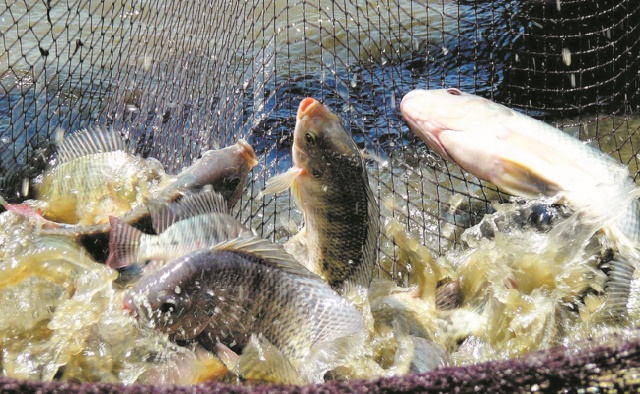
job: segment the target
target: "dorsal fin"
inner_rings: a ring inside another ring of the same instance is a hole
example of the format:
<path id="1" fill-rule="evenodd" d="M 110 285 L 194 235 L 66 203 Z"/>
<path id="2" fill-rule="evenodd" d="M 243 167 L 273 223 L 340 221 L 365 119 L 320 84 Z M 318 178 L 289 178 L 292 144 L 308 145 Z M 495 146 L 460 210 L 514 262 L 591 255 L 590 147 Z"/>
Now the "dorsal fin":
<path id="1" fill-rule="evenodd" d="M 91 127 L 65 137 L 63 141 L 57 146 L 57 155 L 58 165 L 80 157 L 93 154 L 106 152 L 127 151 L 127 145 L 116 130 L 97 127 Z"/>
<path id="2" fill-rule="evenodd" d="M 225 241 L 211 247 L 211 251 L 228 251 L 249 254 L 257 257 L 263 260 L 267 264 L 275 267 L 287 273 L 303 278 L 307 278 L 324 282 L 319 276 L 310 271 L 293 258 L 293 256 L 286 252 L 282 246 L 258 236 L 243 236 L 234 239 Z"/>
<path id="3" fill-rule="evenodd" d="M 228 213 L 227 204 L 222 195 L 210 189 L 206 189 L 199 193 L 185 196 L 180 201 L 168 204 L 168 203 L 156 200 L 149 201 L 148 206 L 154 231 L 159 234 L 165 231 L 167 227 L 179 221 L 192 217 L 205 214 L 216 213 Z"/>

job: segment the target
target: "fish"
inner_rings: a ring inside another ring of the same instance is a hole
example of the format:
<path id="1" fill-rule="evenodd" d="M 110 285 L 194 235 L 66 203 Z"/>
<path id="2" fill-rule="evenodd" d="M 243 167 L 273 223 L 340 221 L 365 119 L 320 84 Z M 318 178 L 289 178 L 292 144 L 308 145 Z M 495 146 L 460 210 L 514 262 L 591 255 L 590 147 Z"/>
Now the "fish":
<path id="1" fill-rule="evenodd" d="M 138 262 L 144 262 L 148 260 L 161 261 L 169 261 L 187 254 L 194 250 L 214 245 L 225 240 L 236 238 L 244 234 L 251 234 L 250 230 L 243 225 L 227 212 L 227 200 L 220 194 L 212 190 L 207 189 L 197 194 L 189 195 L 176 202 L 169 204 L 158 201 L 150 201 L 148 206 L 154 231 L 159 235 L 146 234 L 116 217 L 110 217 L 111 231 L 109 239 L 109 253 L 106 263 L 110 268 L 122 268 Z"/>
<path id="2" fill-rule="evenodd" d="M 131 210 L 134 206 L 143 202 L 145 197 L 153 193 L 154 189 L 162 187 L 162 180 L 165 174 L 162 165 L 155 159 L 144 159 L 129 153 L 127 145 L 116 130 L 96 127 L 82 130 L 65 138 L 57 147 L 57 156 L 51 161 L 51 165 L 44 173 L 33 180 L 34 197 L 41 203 L 36 206 L 42 210 L 42 216 L 51 221 L 69 224 L 92 225 L 108 222 L 108 215 L 119 215 Z"/>
<path id="3" fill-rule="evenodd" d="M 207 350 L 215 351 L 220 343 L 239 354 L 248 343 L 252 334 L 261 336 L 278 349 L 299 370 L 315 368 L 313 381 L 320 381 L 331 364 L 330 359 L 314 364 L 313 359 L 341 352 L 324 352 L 317 349 L 330 347 L 332 343 L 343 338 L 357 337 L 364 329 L 363 319 L 359 311 L 331 288 L 320 278 L 301 265 L 279 245 L 256 236 L 248 236 L 229 240 L 208 248 L 201 249 L 168 263 L 153 274 L 143 276 L 124 296 L 122 306 L 142 322 L 170 335 L 174 339 L 195 340 Z"/>
<path id="4" fill-rule="evenodd" d="M 245 139 L 239 139 L 236 144 L 217 150 L 206 150 L 195 163 L 183 170 L 169 181 L 170 185 L 160 193 L 160 198 L 169 201 L 173 201 L 180 195 L 197 193 L 207 186 L 211 186 L 214 190 L 223 196 L 229 209 L 233 207 L 240 198 L 247 183 L 247 175 L 258 163 L 258 159 L 251 145 Z"/>
<path id="5" fill-rule="evenodd" d="M 198 193 L 206 188 L 212 188 L 223 196 L 229 209 L 237 203 L 247 183 L 247 176 L 249 172 L 258 162 L 254 150 L 243 138 L 235 144 L 221 149 L 205 151 L 199 159 L 193 164 L 174 176 L 164 175 L 161 183 L 166 186 L 156 192 L 147 196 L 145 201 L 152 199 L 159 203 L 169 203 L 177 200 L 186 195 Z M 111 229 L 110 222 L 90 225 L 68 224 L 49 220 L 42 216 L 42 209 L 36 204 L 10 204 L 0 201 L 5 208 L 22 214 L 41 223 L 45 233 L 59 235 L 67 235 L 90 239 L 89 243 L 94 242 L 96 237 L 108 233 Z M 111 212 L 110 216 L 116 217 L 122 221 L 131 225 L 142 223 L 149 219 L 149 210 L 146 204 L 136 204 L 132 209 L 118 216 L 118 212 Z"/>
<path id="6" fill-rule="evenodd" d="M 564 203 L 581 214 L 583 220 L 597 225 L 598 230 L 605 235 L 604 247 L 613 249 L 620 257 L 613 260 L 613 272 L 627 272 L 631 263 L 636 270 L 640 259 L 640 189 L 632 179 L 627 168 L 612 157 L 552 126 L 484 98 L 450 88 L 435 90 L 413 90 L 403 97 L 400 107 L 401 112 L 410 129 L 439 155 L 481 179 L 493 183 L 501 189 L 514 195 L 529 198 L 544 196 L 559 196 Z M 625 293 L 619 289 L 630 288 L 628 284 L 619 286 L 614 284 L 618 298 Z M 610 279 L 628 281 L 629 275 L 614 275 Z M 613 304 L 624 304 L 624 300 L 610 298 Z"/>
<path id="7" fill-rule="evenodd" d="M 288 171 L 272 178 L 260 195 L 279 192 L 291 188 L 291 192 L 304 217 L 304 226 L 285 246 L 303 265 L 326 280 L 330 286 L 343 294 L 359 288 L 367 289 L 370 285 L 377 256 L 377 242 L 379 234 L 379 208 L 370 189 L 364 160 L 356 144 L 347 132 L 340 119 L 325 106 L 313 98 L 307 97 L 300 103 L 297 113 L 292 152 L 294 166 Z"/>

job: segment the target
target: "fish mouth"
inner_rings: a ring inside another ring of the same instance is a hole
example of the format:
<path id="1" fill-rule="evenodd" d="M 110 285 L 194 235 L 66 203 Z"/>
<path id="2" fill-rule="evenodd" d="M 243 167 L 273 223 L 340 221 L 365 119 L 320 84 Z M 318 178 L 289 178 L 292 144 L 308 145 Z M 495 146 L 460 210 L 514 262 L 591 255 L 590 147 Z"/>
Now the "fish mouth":
<path id="1" fill-rule="evenodd" d="M 311 114 L 321 104 L 317 100 L 311 97 L 307 97 L 301 101 L 297 114 L 297 119 L 299 120 Z"/>
<path id="2" fill-rule="evenodd" d="M 239 139 L 237 143 L 239 145 L 240 149 L 238 152 L 247 162 L 250 168 L 254 167 L 258 164 L 258 160 L 254 150 L 250 144 L 244 139 Z"/>
<path id="3" fill-rule="evenodd" d="M 442 130 L 436 126 L 430 121 L 426 120 L 418 120 L 418 121 L 405 117 L 405 120 L 411 131 L 421 139 L 433 150 L 445 159 L 452 163 L 456 163 L 456 161 L 450 156 L 439 137 Z"/>

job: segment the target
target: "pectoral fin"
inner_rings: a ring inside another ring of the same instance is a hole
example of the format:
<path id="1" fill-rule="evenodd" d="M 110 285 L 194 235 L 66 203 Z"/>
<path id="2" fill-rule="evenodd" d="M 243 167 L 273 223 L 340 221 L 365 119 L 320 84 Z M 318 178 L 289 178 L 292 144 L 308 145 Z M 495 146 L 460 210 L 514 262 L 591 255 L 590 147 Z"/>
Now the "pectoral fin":
<path id="1" fill-rule="evenodd" d="M 534 170 L 531 166 L 525 165 L 522 161 L 514 159 L 510 157 L 506 157 L 501 160 L 503 171 L 495 180 L 490 180 L 497 186 L 507 192 L 518 196 L 532 198 L 542 195 L 551 196 L 558 194 L 561 190 L 558 185 L 540 172 Z"/>

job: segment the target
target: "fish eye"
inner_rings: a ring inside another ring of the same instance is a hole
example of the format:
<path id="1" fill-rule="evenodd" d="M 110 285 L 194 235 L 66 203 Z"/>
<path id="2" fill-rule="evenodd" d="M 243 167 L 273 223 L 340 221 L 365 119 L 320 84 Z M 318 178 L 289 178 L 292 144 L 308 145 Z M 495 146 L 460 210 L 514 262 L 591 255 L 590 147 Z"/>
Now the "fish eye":
<path id="1" fill-rule="evenodd" d="M 313 146 L 316 144 L 316 139 L 315 135 L 311 132 L 307 132 L 305 136 L 306 141 L 308 145 Z"/>
<path id="2" fill-rule="evenodd" d="M 453 95 L 458 96 L 462 94 L 462 93 L 459 89 L 453 88 L 449 88 L 445 91 L 450 94 Z"/>
<path id="3" fill-rule="evenodd" d="M 240 182 L 240 178 L 236 176 L 232 176 L 234 177 L 225 178 L 224 181 L 224 183 L 233 189 L 237 187 Z"/>
<path id="4" fill-rule="evenodd" d="M 319 171 L 315 169 L 311 169 L 313 170 L 311 171 L 314 178 L 320 178 L 322 176 L 322 172 Z"/>
<path id="5" fill-rule="evenodd" d="M 175 311 L 177 306 L 177 301 L 173 298 L 167 298 L 161 304 L 159 309 L 161 313 L 165 314 L 170 313 Z"/>

